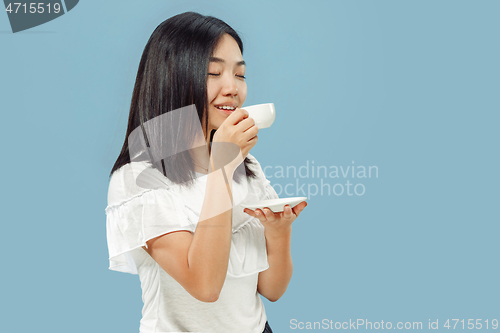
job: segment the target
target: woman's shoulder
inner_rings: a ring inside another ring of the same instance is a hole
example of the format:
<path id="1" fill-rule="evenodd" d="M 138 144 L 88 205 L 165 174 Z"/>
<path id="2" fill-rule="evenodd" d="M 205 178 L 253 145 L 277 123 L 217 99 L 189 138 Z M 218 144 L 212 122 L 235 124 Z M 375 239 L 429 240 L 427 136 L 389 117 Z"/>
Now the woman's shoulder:
<path id="1" fill-rule="evenodd" d="M 162 188 L 165 189 L 170 189 L 170 187 L 173 184 L 156 169 L 152 167 L 150 163 L 144 162 L 130 162 L 117 169 L 110 177 L 108 189 L 108 206 L 116 205 L 150 191 Z"/>

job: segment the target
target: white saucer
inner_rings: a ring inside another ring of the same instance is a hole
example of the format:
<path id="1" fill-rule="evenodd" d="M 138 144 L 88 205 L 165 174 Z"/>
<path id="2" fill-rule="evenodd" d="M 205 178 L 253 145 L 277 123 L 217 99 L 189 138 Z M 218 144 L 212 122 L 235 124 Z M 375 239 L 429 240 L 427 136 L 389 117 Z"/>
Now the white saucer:
<path id="1" fill-rule="evenodd" d="M 267 200 L 256 202 L 245 204 L 241 203 L 242 207 L 247 208 L 254 210 L 258 208 L 262 209 L 265 207 L 269 208 L 271 211 L 276 212 L 284 211 L 284 206 L 288 204 L 292 209 L 296 205 L 303 201 L 306 201 L 307 197 L 294 197 L 290 198 L 283 198 L 277 199 Z"/>

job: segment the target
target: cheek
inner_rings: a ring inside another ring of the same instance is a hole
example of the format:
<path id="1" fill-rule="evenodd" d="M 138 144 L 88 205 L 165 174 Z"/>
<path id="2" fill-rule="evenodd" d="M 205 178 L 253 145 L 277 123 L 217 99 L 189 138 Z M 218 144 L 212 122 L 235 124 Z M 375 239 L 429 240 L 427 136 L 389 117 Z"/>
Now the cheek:
<path id="1" fill-rule="evenodd" d="M 241 104 L 245 101 L 247 94 L 247 85 L 245 81 L 239 88 L 238 86 L 238 92 Z"/>
<path id="2" fill-rule="evenodd" d="M 219 90 L 216 84 L 212 83 L 208 83 L 207 86 L 207 95 L 208 101 L 209 103 L 214 100 L 217 96 L 218 90 Z"/>

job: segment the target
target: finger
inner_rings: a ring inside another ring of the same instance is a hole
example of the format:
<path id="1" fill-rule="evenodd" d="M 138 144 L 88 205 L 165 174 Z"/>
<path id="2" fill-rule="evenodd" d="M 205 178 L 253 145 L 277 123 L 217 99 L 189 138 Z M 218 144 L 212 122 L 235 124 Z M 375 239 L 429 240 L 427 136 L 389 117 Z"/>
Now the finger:
<path id="1" fill-rule="evenodd" d="M 292 210 L 288 204 L 286 205 L 285 205 L 283 213 L 283 217 L 286 219 L 291 219 L 293 215 L 292 214 Z"/>
<path id="2" fill-rule="evenodd" d="M 303 201 L 301 202 L 295 206 L 293 207 L 301 210 L 303 209 L 308 205 L 306 201 Z"/>
<path id="3" fill-rule="evenodd" d="M 302 201 L 295 206 L 297 206 L 301 205 L 306 206 L 307 205 L 307 201 Z"/>
<path id="4" fill-rule="evenodd" d="M 243 133 L 243 135 L 246 140 L 246 141 L 250 141 L 252 138 L 256 137 L 259 131 L 259 130 L 257 126 L 253 126 L 247 130 Z"/>
<path id="5" fill-rule="evenodd" d="M 299 215 L 303 209 L 307 206 L 307 202 L 304 201 L 300 203 L 293 208 L 293 211 L 296 216 L 300 216 Z"/>
<path id="6" fill-rule="evenodd" d="M 245 132 L 246 131 L 253 127 L 257 127 L 255 126 L 255 122 L 253 118 L 248 117 L 243 120 L 242 120 L 235 126 L 237 131 Z"/>
<path id="7" fill-rule="evenodd" d="M 228 116 L 227 121 L 231 123 L 229 124 L 235 125 L 247 118 L 248 118 L 248 111 L 247 111 L 243 109 L 238 109 L 238 108 Z"/>
<path id="8" fill-rule="evenodd" d="M 246 208 L 244 210 L 245 214 L 246 213 L 253 217 L 255 217 L 255 212 L 253 210 Z"/>
<path id="9" fill-rule="evenodd" d="M 261 222 L 265 222 L 266 220 L 265 214 L 263 213 L 261 209 L 257 209 L 255 210 L 256 216 Z"/>
<path id="10" fill-rule="evenodd" d="M 265 215 L 268 221 L 274 221 L 275 219 L 274 212 L 273 212 L 268 208 L 267 207 L 263 209 Z"/>

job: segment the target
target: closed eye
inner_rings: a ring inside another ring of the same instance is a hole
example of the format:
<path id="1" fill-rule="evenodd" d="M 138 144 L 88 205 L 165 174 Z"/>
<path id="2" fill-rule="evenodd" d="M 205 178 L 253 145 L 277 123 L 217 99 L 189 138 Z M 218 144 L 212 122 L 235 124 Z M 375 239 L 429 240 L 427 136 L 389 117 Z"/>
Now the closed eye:
<path id="1" fill-rule="evenodd" d="M 241 78 L 246 79 L 246 77 L 242 75 L 236 75 L 236 76 Z"/>
<path id="2" fill-rule="evenodd" d="M 208 73 L 208 75 L 215 76 L 220 76 L 220 74 L 210 73 Z"/>

